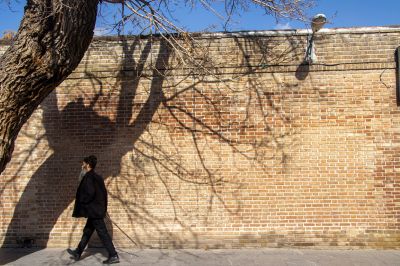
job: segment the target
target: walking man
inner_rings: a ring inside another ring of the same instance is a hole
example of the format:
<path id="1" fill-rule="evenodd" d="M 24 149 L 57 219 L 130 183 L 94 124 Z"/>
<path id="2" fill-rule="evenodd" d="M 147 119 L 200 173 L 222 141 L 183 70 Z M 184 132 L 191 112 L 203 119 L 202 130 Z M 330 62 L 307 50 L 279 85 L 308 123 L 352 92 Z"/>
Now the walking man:
<path id="1" fill-rule="evenodd" d="M 119 258 L 106 227 L 104 220 L 107 210 L 107 192 L 103 178 L 94 171 L 97 163 L 97 158 L 93 155 L 83 158 L 82 167 L 82 172 L 84 174 L 77 190 L 74 208 L 72 217 L 83 217 L 87 218 L 87 221 L 83 231 L 82 239 L 75 250 L 67 249 L 67 252 L 72 255 L 76 261 L 80 259 L 82 253 L 87 245 L 94 230 L 96 230 L 98 235 L 108 252 L 109 258 L 102 263 L 106 264 L 119 263 Z"/>

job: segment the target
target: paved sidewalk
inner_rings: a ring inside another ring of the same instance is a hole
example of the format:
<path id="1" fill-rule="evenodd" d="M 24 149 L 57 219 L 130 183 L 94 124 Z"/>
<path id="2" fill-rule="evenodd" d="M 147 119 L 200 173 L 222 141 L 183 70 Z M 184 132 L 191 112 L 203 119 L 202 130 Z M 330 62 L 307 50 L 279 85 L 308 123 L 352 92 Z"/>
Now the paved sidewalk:
<path id="1" fill-rule="evenodd" d="M 400 265 L 400 250 L 321 250 L 299 249 L 240 249 L 228 250 L 224 249 L 218 250 L 170 250 L 148 249 L 144 250 L 134 249 L 130 250 L 126 249 L 118 249 L 122 263 L 116 265 L 185 266 L 242 266 L 265 265 L 278 266 L 283 265 L 287 266 L 330 265 L 344 266 L 351 265 L 358 265 L 362 266 L 367 265 L 375 266 L 386 265 L 393 266 Z M 102 261 L 106 258 L 104 249 L 90 249 L 84 252 L 81 260 L 77 262 L 73 261 L 65 249 L 57 249 L 53 248 L 45 249 L 18 249 L 4 248 L 0 250 L 0 265 L 27 265 L 31 266 L 38 265 L 102 265 Z"/>

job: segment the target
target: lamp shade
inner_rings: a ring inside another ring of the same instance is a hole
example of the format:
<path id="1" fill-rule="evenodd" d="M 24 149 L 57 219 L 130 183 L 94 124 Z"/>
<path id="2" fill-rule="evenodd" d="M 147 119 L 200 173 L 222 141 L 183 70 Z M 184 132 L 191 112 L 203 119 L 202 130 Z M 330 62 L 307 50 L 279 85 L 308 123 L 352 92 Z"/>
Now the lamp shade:
<path id="1" fill-rule="evenodd" d="M 327 20 L 325 15 L 323 14 L 316 14 L 312 19 L 311 27 L 313 32 L 317 32 L 318 31 L 323 27 Z"/>

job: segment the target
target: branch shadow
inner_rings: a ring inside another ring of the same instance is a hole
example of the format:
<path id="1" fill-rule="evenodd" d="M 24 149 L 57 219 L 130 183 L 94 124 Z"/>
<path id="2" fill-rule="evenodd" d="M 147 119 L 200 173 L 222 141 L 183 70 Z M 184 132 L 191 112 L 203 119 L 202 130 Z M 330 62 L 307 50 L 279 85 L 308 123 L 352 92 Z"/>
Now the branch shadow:
<path id="1" fill-rule="evenodd" d="M 210 81 L 206 73 L 192 77 L 193 73 L 179 77 L 178 82 L 170 78 L 168 64 L 174 53 L 165 39 L 155 40 L 149 38 L 144 42 L 138 38 L 131 42 L 126 39 L 121 39 L 124 59 L 117 77 L 118 96 L 106 92 L 107 85 L 101 77 L 87 69 L 85 75 L 97 93 L 84 95 L 66 103 L 60 101 L 55 91 L 42 103 L 44 135 L 52 152 L 31 177 L 17 204 L 3 242 L 3 247 L 21 246 L 17 242 L 32 239 L 34 246 L 45 247 L 51 237 L 67 237 L 72 245 L 72 232 L 81 225 L 77 221 L 71 224 L 70 211 L 78 182 L 79 166 L 83 157 L 89 154 L 96 154 L 100 162 L 99 173 L 106 178 L 110 199 L 121 211 L 127 224 L 135 224 L 133 231 L 126 234 L 124 226 L 108 219 L 109 230 L 120 230 L 137 247 L 169 247 L 182 248 L 189 242 L 195 247 L 201 246 L 192 222 L 203 218 L 202 223 L 207 224 L 208 215 L 220 204 L 229 215 L 236 216 L 242 209 L 239 199 L 241 182 L 224 179 L 224 160 L 222 154 L 227 150 L 268 170 L 265 160 L 277 157 L 283 165 L 286 159 L 282 139 L 295 133 L 292 132 L 275 133 L 273 126 L 283 127 L 291 122 L 290 116 L 285 113 L 281 104 L 284 100 L 280 94 L 262 90 L 254 69 L 248 68 L 238 77 L 246 79 L 249 86 L 245 100 L 230 95 L 230 88 L 220 88 L 227 81 L 220 77 Z M 158 216 L 144 205 L 144 190 L 149 190 L 156 183 L 161 184 L 165 203 L 172 214 L 168 219 Z M 206 202 L 206 215 L 198 217 L 179 201 L 182 194 L 173 186 L 178 183 L 188 185 L 197 196 L 197 200 Z M 157 127 L 170 132 L 188 136 L 181 141 L 190 141 L 196 166 L 190 166 L 180 153 L 182 148 L 180 141 L 172 138 L 158 139 Z M 264 137 L 247 139 L 247 131 L 256 131 L 254 127 L 259 127 Z M 149 90 L 145 98 L 138 92 L 142 82 L 147 82 Z M 157 243 L 146 242 L 154 231 L 161 235 Z M 216 154 L 220 161 L 211 165 L 207 157 L 209 153 Z M 167 229 L 171 223 L 187 235 L 182 235 Z M 152 59 L 153 50 L 158 48 L 157 57 L 149 70 L 148 65 Z M 208 111 L 207 117 L 195 111 L 198 105 Z M 128 159 L 132 169 L 122 169 L 122 161 Z M 232 195 L 228 200 L 222 192 L 226 186 Z M 117 102 L 115 115 L 107 110 L 114 106 L 108 103 Z M 256 118 L 249 110 L 256 107 L 260 109 Z M 213 93 L 205 92 L 211 86 L 217 87 Z M 138 48 L 141 52 L 136 62 L 134 55 Z M 203 187 L 210 191 L 206 196 L 202 195 Z M 236 106 L 246 106 L 245 110 L 239 110 Z M 261 45 L 251 41 L 248 45 Z M 265 50 L 265 56 L 270 56 L 269 51 Z M 243 53 L 249 48 L 241 47 Z M 69 87 L 79 87 L 79 83 Z M 289 51 L 284 51 L 281 58 Z M 136 177 L 130 176 L 133 171 Z M 61 111 L 58 106 L 64 106 Z M 0 262 L 8 263 L 14 260 Z M 162 144 L 167 141 L 168 146 Z"/>
<path id="2" fill-rule="evenodd" d="M 151 121 L 153 115 L 161 101 L 159 97 L 163 81 L 163 73 L 153 73 L 154 77 L 151 82 L 150 95 L 136 119 L 132 124 L 127 124 L 131 115 L 132 103 L 143 69 L 144 63 L 149 55 L 153 44 L 152 40 L 148 40 L 143 49 L 141 57 L 138 63 L 129 70 L 134 74 L 128 77 L 124 65 L 118 77 L 121 84 L 121 90 L 117 110 L 117 116 L 114 123 L 106 116 L 99 115 L 94 108 L 97 102 L 101 99 L 103 92 L 101 80 L 97 80 L 91 73 L 86 73 L 99 88 L 99 91 L 87 105 L 81 97 L 69 103 L 59 112 L 56 92 L 51 93 L 42 104 L 43 114 L 43 123 L 46 133 L 47 140 L 52 153 L 36 171 L 30 179 L 17 204 L 11 221 L 8 226 L 2 247 L 20 247 L 27 241 L 31 241 L 30 244 L 39 247 L 45 247 L 51 234 L 57 235 L 62 229 L 55 227 L 56 223 L 61 220 L 67 222 L 69 218 L 60 216 L 73 202 L 78 181 L 77 174 L 79 163 L 86 154 L 96 154 L 105 167 L 101 168 L 101 174 L 106 177 L 118 175 L 121 158 L 132 149 L 136 141 Z M 165 42 L 161 41 L 158 58 L 156 64 L 162 65 L 169 56 L 169 49 Z M 129 57 L 140 42 L 135 42 L 129 46 L 126 41 L 123 41 L 124 54 L 128 56 L 126 62 L 132 63 Z M 122 140 L 117 137 L 133 133 L 128 140 Z M 1 261 L 6 264 L 12 261 Z"/>

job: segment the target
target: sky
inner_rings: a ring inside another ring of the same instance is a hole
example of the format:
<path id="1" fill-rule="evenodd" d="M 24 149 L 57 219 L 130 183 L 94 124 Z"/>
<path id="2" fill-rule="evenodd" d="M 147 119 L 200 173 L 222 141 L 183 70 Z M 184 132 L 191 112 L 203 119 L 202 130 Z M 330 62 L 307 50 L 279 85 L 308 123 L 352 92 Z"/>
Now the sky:
<path id="1" fill-rule="evenodd" d="M 312 17 L 316 14 L 321 13 L 325 14 L 328 19 L 328 24 L 324 27 L 329 28 L 380 26 L 400 25 L 400 18 L 399 14 L 400 6 L 400 0 L 317 0 L 317 5 L 307 12 L 308 17 Z M 265 15 L 260 9 L 250 8 L 249 11 L 244 13 L 240 16 L 236 16 L 231 26 L 227 28 L 228 31 L 257 30 L 299 29 L 309 28 L 308 23 L 297 21 L 283 20 L 276 22 L 273 17 Z M 178 5 L 172 9 L 179 25 L 185 25 L 187 30 L 192 31 L 202 31 L 206 29 L 210 31 L 224 31 L 224 22 L 212 13 L 204 10 L 198 9 L 193 10 L 185 9 Z M 4 0 L 0 0 L 0 37 L 7 31 L 17 31 L 21 19 L 23 14 L 23 10 L 26 0 L 13 0 L 11 7 L 7 6 Z M 111 34 L 115 34 L 115 31 L 110 31 L 107 22 L 113 21 L 110 10 L 103 6 L 101 9 L 105 19 L 98 19 L 95 32 L 98 35 Z M 124 33 L 128 34 L 130 33 L 127 29 Z"/>

